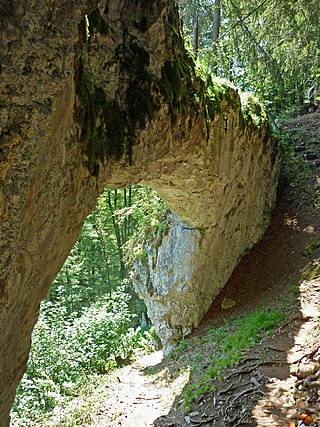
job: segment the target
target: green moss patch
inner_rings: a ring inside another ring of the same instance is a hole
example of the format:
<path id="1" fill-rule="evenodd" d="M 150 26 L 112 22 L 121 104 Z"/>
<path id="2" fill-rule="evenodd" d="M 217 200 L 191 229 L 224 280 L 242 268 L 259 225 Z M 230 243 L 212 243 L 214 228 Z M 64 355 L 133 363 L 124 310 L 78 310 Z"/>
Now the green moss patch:
<path id="1" fill-rule="evenodd" d="M 192 80 L 193 63 L 191 58 L 186 56 L 184 57 L 176 58 L 175 62 L 166 61 L 163 66 L 161 72 L 161 79 L 159 83 L 160 92 L 164 96 L 168 103 L 171 114 L 174 118 L 179 113 L 184 113 L 191 110 L 189 109 L 195 104 L 194 87 Z"/>
<path id="2" fill-rule="evenodd" d="M 85 152 L 88 156 L 89 160 L 88 168 L 93 175 L 98 175 L 99 169 L 99 160 L 104 162 L 106 158 L 111 157 L 120 158 L 124 151 L 127 120 L 126 113 L 115 100 L 109 101 L 107 99 L 104 90 L 96 85 L 88 72 L 84 70 L 82 61 L 80 62 L 78 70 L 76 91 L 81 103 L 76 113 L 76 120 L 80 122 L 82 131 L 81 135 L 81 139 Z"/>
<path id="3" fill-rule="evenodd" d="M 137 44 L 132 42 L 126 52 L 121 65 L 131 78 L 128 87 L 126 99 L 128 108 L 128 114 L 131 130 L 134 131 L 138 128 L 145 128 L 147 120 L 151 120 L 155 113 L 158 109 L 159 105 L 152 91 L 152 86 L 155 78 L 147 71 L 150 64 L 150 54 L 143 48 Z"/>
<path id="4" fill-rule="evenodd" d="M 261 125 L 267 121 L 267 113 L 264 104 L 256 97 L 252 94 L 247 92 L 240 92 L 241 105 L 241 109 L 244 120 L 246 123 L 251 118 L 252 122 L 257 126 Z"/>
<path id="5" fill-rule="evenodd" d="M 182 340 L 180 344 L 170 356 L 182 365 L 191 367 L 191 379 L 182 396 L 184 407 L 190 409 L 192 404 L 203 394 L 214 391 L 214 386 L 213 379 L 223 379 L 223 370 L 240 362 L 245 356 L 246 351 L 253 347 L 254 344 L 260 341 L 262 337 L 269 335 L 284 319 L 283 312 L 280 309 L 272 311 L 266 310 L 257 311 L 237 319 L 232 319 L 219 328 L 213 327 L 208 330 L 207 334 L 199 338 L 188 339 Z"/>

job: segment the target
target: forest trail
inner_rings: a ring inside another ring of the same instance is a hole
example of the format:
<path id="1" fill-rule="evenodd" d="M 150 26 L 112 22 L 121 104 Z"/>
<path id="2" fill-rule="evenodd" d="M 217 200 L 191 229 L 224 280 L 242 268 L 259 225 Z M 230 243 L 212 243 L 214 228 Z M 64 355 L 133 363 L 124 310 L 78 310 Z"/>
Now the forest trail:
<path id="1" fill-rule="evenodd" d="M 292 120 L 288 126 L 305 132 L 303 141 L 292 138 L 293 147 L 309 164 L 313 178 L 308 183 L 308 188 L 301 188 L 300 202 L 291 199 L 292 193 L 284 192 L 277 206 L 272 223 L 261 242 L 244 258 L 192 337 L 201 339 L 212 325 L 221 325 L 230 318 L 241 316 L 260 306 L 277 307 L 280 301 L 287 299 L 290 294 L 293 298 L 285 314 L 287 321 L 271 335 L 263 339 L 246 352 L 243 360 L 237 365 L 223 371 L 224 380 L 212 380 L 217 391 L 200 397 L 189 412 L 180 410 L 181 393 L 188 380 L 188 371 L 183 369 L 179 375 L 172 375 L 176 368 L 173 358 L 161 359 L 161 352 L 154 353 L 116 371 L 111 382 L 107 384 L 108 398 L 92 417 L 93 422 L 87 426 L 111 426 L 135 427 L 154 426 L 162 427 L 197 426 L 233 427 L 241 426 L 272 427 L 286 427 L 303 412 L 311 413 L 314 420 L 320 423 L 319 383 L 320 373 L 320 234 L 320 221 L 317 203 L 320 177 L 320 114 L 314 114 Z M 235 305 L 227 310 L 222 308 L 222 300 L 233 299 Z M 311 203 L 307 196 L 310 188 L 315 196 Z"/>
<path id="2" fill-rule="evenodd" d="M 158 351 L 149 355 L 138 358 L 133 364 L 117 369 L 109 378 L 106 389 L 103 393 L 106 399 L 104 403 L 101 403 L 95 414 L 91 414 L 91 421 L 87 426 L 116 427 L 114 426 L 133 427 L 144 427 L 153 426 L 155 420 L 169 412 L 175 399 L 181 392 L 188 379 L 188 373 L 183 373 L 172 381 L 168 373 L 168 369 L 165 368 L 156 375 L 148 375 L 147 370 L 161 363 L 163 356 L 163 351 Z"/>

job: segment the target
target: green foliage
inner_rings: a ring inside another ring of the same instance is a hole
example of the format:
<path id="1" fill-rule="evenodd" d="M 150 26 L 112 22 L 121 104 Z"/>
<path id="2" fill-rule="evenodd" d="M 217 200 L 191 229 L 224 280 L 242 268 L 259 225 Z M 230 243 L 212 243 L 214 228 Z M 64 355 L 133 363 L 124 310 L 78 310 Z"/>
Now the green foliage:
<path id="1" fill-rule="evenodd" d="M 249 314 L 239 319 L 232 319 L 226 323 L 223 327 L 217 328 L 212 327 L 207 334 L 198 341 L 194 340 L 183 340 L 177 348 L 170 356 L 179 361 L 184 365 L 191 365 L 191 381 L 184 391 L 183 398 L 183 405 L 187 408 L 199 398 L 203 394 L 213 391 L 212 379 L 222 378 L 222 371 L 226 368 L 234 365 L 241 361 L 244 356 L 245 351 L 249 349 L 263 337 L 271 333 L 276 325 L 280 324 L 285 318 L 280 310 L 272 311 L 260 311 Z"/>
<path id="2" fill-rule="evenodd" d="M 100 375 L 116 367 L 116 358 L 129 359 L 135 349 L 142 348 L 146 351 L 153 349 L 157 339 L 153 330 L 147 331 L 139 328 L 138 315 L 146 312 L 145 306 L 135 293 L 128 278 L 124 260 L 125 252 L 128 259 L 135 256 L 137 248 L 146 237 L 151 239 L 164 229 L 160 218 L 166 210 L 165 206 L 152 190 L 137 186 L 128 189 L 116 190 L 106 190 L 99 199 L 95 209 L 85 222 L 82 232 L 64 266 L 56 278 L 47 298 L 42 304 L 39 319 L 33 333 L 32 346 L 27 371 L 18 389 L 12 413 L 13 425 L 26 427 L 56 425 L 54 420 L 56 412 L 62 413 L 67 406 L 74 414 L 60 425 L 80 425 L 83 418 L 76 403 L 72 410 L 72 403 L 84 387 L 89 387 L 92 382 L 92 376 Z"/>
<path id="3" fill-rule="evenodd" d="M 315 199 L 316 196 L 314 192 L 314 188 L 312 184 L 313 181 L 312 176 L 312 172 L 309 165 L 305 161 L 302 155 L 296 153 L 289 133 L 284 133 L 278 136 L 282 153 L 283 164 L 282 165 L 280 183 L 282 179 L 287 179 L 290 184 L 291 197 L 292 201 L 295 205 L 300 205 L 306 203 L 312 203 Z"/>
<path id="4" fill-rule="evenodd" d="M 132 328 L 135 316 L 128 310 L 128 296 L 121 287 L 117 292 L 113 293 L 111 301 L 101 301 L 83 312 L 80 317 L 73 315 L 67 315 L 65 306 L 46 301 L 42 304 L 41 313 L 32 338 L 32 348 L 26 373 L 19 386 L 13 409 L 13 415 L 16 422 L 26 426 L 38 425 L 43 415 L 51 411 L 58 405 L 63 405 L 72 397 L 77 395 L 79 387 L 88 381 L 88 375 L 105 373 L 116 366 L 115 358 L 119 356 L 124 357 L 130 357 L 134 349 L 145 344 L 141 330 Z"/>
<path id="5" fill-rule="evenodd" d="M 207 73 L 203 68 L 199 62 L 198 62 L 196 70 L 197 75 L 202 81 L 205 85 L 205 89 L 203 92 L 203 102 L 206 118 L 213 120 L 216 113 L 221 113 L 221 102 L 224 96 L 226 96 L 228 89 L 232 85 L 224 79 L 218 78 Z"/>
<path id="6" fill-rule="evenodd" d="M 319 84 L 319 71 L 320 43 L 318 35 L 319 17 L 317 0 L 298 0 L 294 2 L 272 0 L 267 2 L 259 0 L 250 1 L 246 0 L 237 1 L 227 0 L 221 2 L 221 21 L 220 36 L 217 42 L 213 47 L 214 2 L 207 0 L 196 0 L 191 2 L 187 0 L 179 0 L 184 31 L 187 45 L 192 46 L 194 26 L 197 19 L 199 26 L 199 50 L 196 54 L 202 63 L 208 70 L 228 79 L 245 91 L 255 92 L 263 99 L 271 104 L 273 109 L 282 110 L 288 105 L 301 104 L 306 96 L 308 88 L 315 84 Z"/>
<path id="7" fill-rule="evenodd" d="M 224 78 L 218 77 L 207 73 L 202 64 L 197 60 L 196 69 L 196 76 L 198 79 L 198 83 L 201 82 L 202 88 L 200 97 L 202 97 L 205 115 L 208 121 L 208 126 L 210 126 L 210 118 L 212 121 L 215 117 L 216 113 L 221 114 L 222 110 L 222 102 L 223 100 L 235 110 L 240 107 L 245 124 L 250 119 L 255 126 L 259 126 L 267 121 L 267 112 L 263 101 L 249 92 L 239 92 L 235 86 Z"/>
<path id="8" fill-rule="evenodd" d="M 312 256 L 312 261 L 310 261 L 304 269 L 303 274 L 304 279 L 309 280 L 311 280 L 319 277 L 320 273 L 320 234 L 316 234 L 313 238 L 311 238 L 307 245 L 306 244 L 304 252 L 305 256 Z"/>
<path id="9" fill-rule="evenodd" d="M 306 246 L 304 252 L 307 255 L 311 255 L 315 253 L 320 247 L 320 234 L 318 234 L 310 240 Z"/>
<path id="10" fill-rule="evenodd" d="M 143 249 L 143 244 L 146 239 L 151 240 L 165 231 L 165 219 L 167 208 L 153 190 L 138 185 L 127 189 L 120 189 L 106 190 L 99 199 L 96 208 L 84 223 L 83 230 L 62 269 L 55 279 L 48 296 L 49 300 L 54 303 L 64 304 L 67 315 L 76 312 L 80 313 L 96 301 L 105 297 L 115 291 L 121 282 L 126 279 L 126 292 L 131 295 L 130 307 L 138 314 L 146 311 L 144 304 L 134 292 L 127 276 L 127 270 L 137 258 L 143 259 L 146 255 Z"/>
<path id="11" fill-rule="evenodd" d="M 241 110 L 245 121 L 247 122 L 250 117 L 255 125 L 258 126 L 262 124 L 267 121 L 267 113 L 264 105 L 259 99 L 259 98 L 248 92 L 240 92 L 241 103 L 242 107 Z"/>
<path id="12" fill-rule="evenodd" d="M 310 264 L 304 274 L 305 277 L 309 280 L 316 279 L 314 278 L 319 278 L 320 274 L 320 259 L 318 258 L 317 258 Z"/>
<path id="13" fill-rule="evenodd" d="M 123 246 L 125 257 L 124 257 L 127 268 L 130 269 L 137 259 L 146 260 L 147 254 L 144 249 L 145 242 L 155 242 L 159 237 L 161 240 L 161 235 L 167 231 L 167 224 L 166 220 L 168 213 L 168 209 L 163 202 L 152 189 L 144 187 L 138 187 L 135 199 L 131 206 L 117 211 L 117 218 L 120 224 L 130 215 L 134 216 L 135 226 L 135 230 Z"/>

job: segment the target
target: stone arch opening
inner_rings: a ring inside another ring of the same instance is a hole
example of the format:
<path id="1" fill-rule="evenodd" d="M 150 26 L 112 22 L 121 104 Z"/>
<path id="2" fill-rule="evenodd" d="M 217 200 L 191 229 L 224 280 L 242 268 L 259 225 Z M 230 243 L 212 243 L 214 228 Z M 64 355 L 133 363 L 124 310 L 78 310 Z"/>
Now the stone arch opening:
<path id="1" fill-rule="evenodd" d="M 234 110 L 227 104 L 225 113 L 216 116 L 209 130 L 203 116 L 194 117 L 191 126 L 187 116 L 173 123 L 166 113 L 141 131 L 139 141 L 133 148 L 130 161 L 112 160 L 106 165 L 101 163 L 99 177 L 93 177 L 85 166 L 81 147 L 70 145 L 70 152 L 53 143 L 37 148 L 35 155 L 35 166 L 21 174 L 21 163 L 11 170 L 12 179 L 4 188 L 4 224 L 10 224 L 10 232 L 2 261 L 5 281 L 1 282 L 1 299 L 4 309 L 1 314 L 3 343 L 1 359 L 3 376 L 2 400 L 5 414 L 9 411 L 17 382 L 24 372 L 30 346 L 30 336 L 40 301 L 44 298 L 53 279 L 77 238 L 86 214 L 92 210 L 97 196 L 104 187 L 119 188 L 135 183 L 141 183 L 154 189 L 180 219 L 173 223 L 171 234 L 157 250 L 157 261 L 160 269 L 166 252 L 176 255 L 170 259 L 173 271 L 178 271 L 180 261 L 176 257 L 185 256 L 187 251 L 180 251 L 184 244 L 180 236 L 189 242 L 188 250 L 189 264 L 184 277 L 173 274 L 164 278 L 162 285 L 157 284 L 150 296 L 142 286 L 140 290 L 151 312 L 154 307 L 153 323 L 160 326 L 157 331 L 168 349 L 180 337 L 197 325 L 219 291 L 227 281 L 242 255 L 261 237 L 268 223 L 275 198 L 279 163 L 279 152 L 269 136 L 267 126 L 243 125 L 238 94 L 233 92 L 237 104 Z M 15 368 L 5 368 L 12 365 L 13 354 L 16 358 Z M 65 91 L 60 98 L 64 112 Z M 14 197 L 17 181 L 21 192 Z M 68 132 L 58 124 L 58 132 Z M 61 112 L 57 106 L 55 115 L 61 117 Z M 169 280 L 171 292 L 167 292 Z M 9 271 L 6 263 L 12 264 Z M 44 152 L 47 159 L 43 163 Z"/>

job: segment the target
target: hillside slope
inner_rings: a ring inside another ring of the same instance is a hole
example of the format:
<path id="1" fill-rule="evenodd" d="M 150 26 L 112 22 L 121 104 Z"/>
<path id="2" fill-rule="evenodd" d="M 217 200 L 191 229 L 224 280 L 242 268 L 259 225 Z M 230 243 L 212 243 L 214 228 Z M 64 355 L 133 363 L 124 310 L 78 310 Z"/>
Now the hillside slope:
<path id="1" fill-rule="evenodd" d="M 156 422 L 157 426 L 211 425 L 216 426 L 287 426 L 303 412 L 311 413 L 316 421 L 320 422 L 320 410 L 318 388 L 320 349 L 320 307 L 319 292 L 320 288 L 319 247 L 320 242 L 319 231 L 320 222 L 318 200 L 320 167 L 320 115 L 316 113 L 283 122 L 282 128 L 283 137 L 287 146 L 285 154 L 285 185 L 274 214 L 273 222 L 263 239 L 235 270 L 231 279 L 212 306 L 196 335 L 200 338 L 212 324 L 218 325 L 230 318 L 236 318 L 266 305 L 269 309 L 281 308 L 286 320 L 273 334 L 263 339 L 245 353 L 243 360 L 238 364 L 221 372 L 223 380 L 213 379 L 215 391 L 208 395 L 200 396 L 187 416 L 183 414 L 178 420 L 174 412 Z M 227 310 L 222 309 L 224 301 L 234 301 L 235 305 Z"/>

